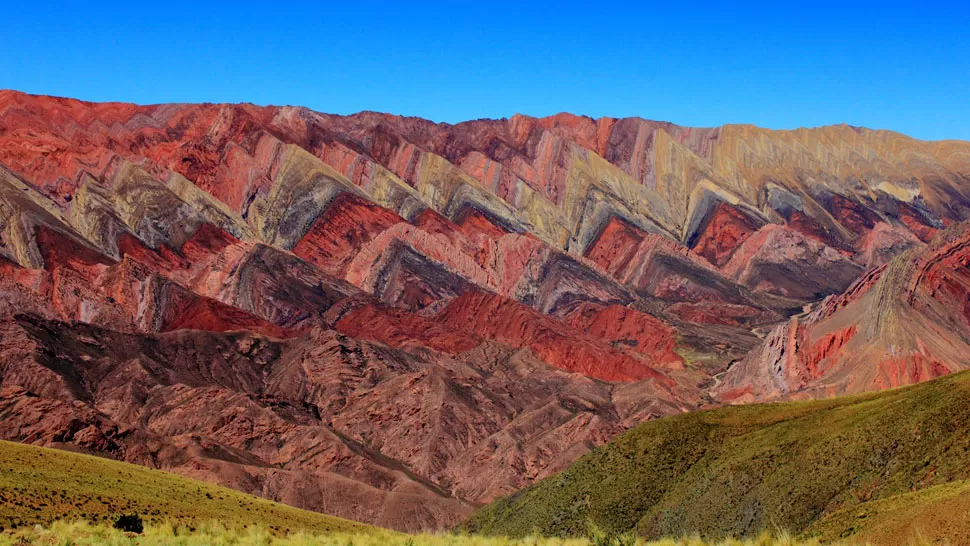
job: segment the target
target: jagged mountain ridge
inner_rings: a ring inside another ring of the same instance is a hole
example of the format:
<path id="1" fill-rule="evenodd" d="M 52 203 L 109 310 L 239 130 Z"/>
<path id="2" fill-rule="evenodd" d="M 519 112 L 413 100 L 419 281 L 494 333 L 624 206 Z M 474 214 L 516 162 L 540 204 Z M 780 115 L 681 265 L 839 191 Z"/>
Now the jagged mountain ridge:
<path id="1" fill-rule="evenodd" d="M 912 248 L 898 255 L 888 263 L 870 270 L 842 294 L 827 297 L 806 314 L 794 317 L 772 329 L 758 349 L 750 353 L 727 373 L 716 390 L 722 400 L 734 402 L 799 397 L 819 397 L 889 388 L 918 382 L 959 371 L 967 366 L 970 347 L 970 225 L 963 223 L 951 227 L 924 247 Z"/>
<path id="2" fill-rule="evenodd" d="M 701 130 L 636 119 L 519 116 L 451 125 L 373 113 L 334 117 L 294 106 L 97 104 L 0 90 L 0 288 L 7 358 L 0 377 L 10 405 L 29 397 L 74 408 L 55 427 L 21 405 L 1 436 L 43 444 L 64 442 L 109 455 L 200 476 L 288 503 L 409 530 L 450 525 L 478 504 L 544 477 L 638 421 L 774 393 L 727 391 L 747 364 L 719 378 L 731 363 L 764 350 L 763 333 L 823 296 L 837 294 L 905 249 L 920 249 L 942 228 L 967 216 L 970 143 L 921 142 L 898 134 L 843 126 L 776 132 L 742 125 Z M 186 374 L 198 364 L 183 351 L 157 352 L 157 347 L 192 332 L 209 332 L 200 346 L 233 347 L 240 333 L 289 357 L 265 359 L 242 348 L 222 351 L 269 378 L 299 362 L 304 372 L 267 400 L 268 378 L 228 382 L 216 374 Z M 106 349 L 63 351 L 54 340 L 86 329 L 85 339 L 125 339 L 139 349 L 119 357 Z M 254 448 L 247 440 L 264 427 L 315 427 L 327 450 L 282 433 L 275 447 Z M 105 369 L 141 370 L 155 370 L 135 395 L 110 387 Z M 217 422 L 203 418 L 202 392 L 225 399 Z M 169 399 L 186 388 L 178 405 L 162 404 L 146 423 L 143 406 L 149 398 Z M 323 505 L 310 484 L 324 482 L 335 501 Z M 379 513 L 364 509 L 377 499 L 391 507 Z M 863 381 L 855 390 L 880 387 Z"/>

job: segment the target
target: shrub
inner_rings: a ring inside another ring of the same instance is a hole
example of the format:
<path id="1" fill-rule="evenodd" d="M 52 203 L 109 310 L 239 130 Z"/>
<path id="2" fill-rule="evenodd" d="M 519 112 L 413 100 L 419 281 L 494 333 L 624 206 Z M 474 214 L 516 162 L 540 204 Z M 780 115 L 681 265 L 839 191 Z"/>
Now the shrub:
<path id="1" fill-rule="evenodd" d="M 144 528 L 141 517 L 136 514 L 126 514 L 119 516 L 114 525 L 115 528 L 125 532 L 140 534 L 143 532 Z"/>

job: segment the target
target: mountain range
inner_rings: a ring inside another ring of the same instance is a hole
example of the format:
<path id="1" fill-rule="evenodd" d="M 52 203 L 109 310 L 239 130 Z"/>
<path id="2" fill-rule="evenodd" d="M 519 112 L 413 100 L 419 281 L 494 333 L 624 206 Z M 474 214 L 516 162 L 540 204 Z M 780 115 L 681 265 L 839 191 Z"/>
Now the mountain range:
<path id="1" fill-rule="evenodd" d="M 341 117 L 290 106 L 95 103 L 0 90 L 0 439 L 73 449 L 176 472 L 314 511 L 407 531 L 455 526 L 480 506 L 550 476 L 639 423 L 722 405 L 855 394 L 926 381 L 970 366 L 970 142 L 916 140 L 900 134 L 842 125 L 780 132 L 741 124 L 699 129 L 640 119 L 590 118 L 566 114 L 447 124 L 370 112 Z"/>

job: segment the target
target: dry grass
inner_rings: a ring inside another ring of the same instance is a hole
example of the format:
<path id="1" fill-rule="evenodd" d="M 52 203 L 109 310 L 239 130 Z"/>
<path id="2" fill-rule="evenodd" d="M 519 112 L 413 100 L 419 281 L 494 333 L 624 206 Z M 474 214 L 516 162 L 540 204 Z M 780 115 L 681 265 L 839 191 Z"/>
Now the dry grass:
<path id="1" fill-rule="evenodd" d="M 283 536 L 277 535 L 262 527 L 231 528 L 215 523 L 206 523 L 191 530 L 169 524 L 149 525 L 141 535 L 128 534 L 104 525 L 95 525 L 85 522 L 69 522 L 59 521 L 48 527 L 37 527 L 0 533 L 0 546 L 200 546 L 452 546 L 719 546 L 809 546 L 817 543 L 797 541 L 785 536 L 773 537 L 766 535 L 754 540 L 738 541 L 732 540 L 710 543 L 697 539 L 668 540 L 646 543 L 631 536 L 600 540 L 527 537 L 519 539 L 465 535 L 441 534 L 406 535 L 387 531 L 359 534 L 342 532 L 323 534 L 300 532 Z"/>
<path id="2" fill-rule="evenodd" d="M 112 521 L 121 513 L 137 513 L 148 523 L 170 522 L 187 527 L 210 521 L 218 521 L 237 526 L 261 525 L 275 532 L 297 531 L 366 533 L 371 528 L 363 524 L 283 505 L 225 488 L 164 472 L 107 459 L 27 445 L 0 441 L 0 528 L 31 527 L 37 524 L 47 525 L 56 520 Z"/>

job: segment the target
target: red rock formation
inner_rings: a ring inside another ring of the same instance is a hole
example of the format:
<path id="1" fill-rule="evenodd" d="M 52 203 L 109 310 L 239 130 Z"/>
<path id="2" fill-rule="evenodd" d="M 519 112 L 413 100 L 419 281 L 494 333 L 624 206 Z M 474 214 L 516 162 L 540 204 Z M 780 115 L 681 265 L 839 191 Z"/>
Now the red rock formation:
<path id="1" fill-rule="evenodd" d="M 724 203 L 719 203 L 708 218 L 707 224 L 702 231 L 693 247 L 694 252 L 706 259 L 714 265 L 720 267 L 726 264 L 736 250 L 760 225 L 748 216 L 744 214 L 736 208 Z"/>
<path id="2" fill-rule="evenodd" d="M 923 242 L 929 242 L 937 233 L 938 229 L 927 224 L 920 214 L 911 207 L 905 204 L 900 204 L 899 218 L 905 226 Z"/>
<path id="3" fill-rule="evenodd" d="M 787 220 L 788 227 L 804 236 L 808 237 L 817 241 L 828 247 L 838 250 L 847 255 L 851 254 L 837 236 L 829 231 L 821 223 L 811 216 L 799 211 L 792 212 Z"/>
<path id="4" fill-rule="evenodd" d="M 328 274 L 341 277 L 345 274 L 348 267 L 364 245 L 392 226 L 404 221 L 392 211 L 378 206 L 352 194 L 344 193 L 339 196 L 313 224 L 310 229 L 293 249 L 294 254 L 312 263 Z"/>
<path id="5" fill-rule="evenodd" d="M 690 250 L 659 235 L 646 233 L 625 222 L 614 217 L 604 227 L 600 235 L 587 251 L 587 258 L 619 281 L 634 288 L 639 294 L 670 302 L 669 313 L 678 314 L 685 310 L 682 301 L 700 305 L 689 306 L 695 311 L 684 315 L 693 321 L 707 323 L 723 323 L 721 316 L 749 317 L 758 320 L 778 320 L 776 316 L 748 298 L 739 287 L 726 278 L 708 262 Z M 710 310 L 710 313 L 698 313 L 701 309 Z"/>
<path id="6" fill-rule="evenodd" d="M 794 229 L 772 224 L 764 227 L 746 240 L 723 269 L 724 273 L 752 289 L 799 299 L 814 299 L 846 289 L 862 272 L 861 268 L 836 250 L 812 238 L 807 238 Z"/>
<path id="7" fill-rule="evenodd" d="M 79 448 L 200 477 L 298 505 L 404 529 L 446 527 L 478 503 L 511 492 L 559 469 L 638 421 L 696 408 L 730 363 L 737 361 L 715 390 L 723 400 L 825 395 L 917 381 L 957 368 L 968 312 L 964 252 L 954 238 L 927 251 L 909 274 L 895 261 L 901 252 L 917 252 L 942 226 L 962 220 L 970 203 L 960 143 L 924 143 L 889 133 L 832 127 L 791 132 L 732 126 L 700 130 L 638 119 L 595 119 L 567 114 L 447 124 L 370 112 L 336 117 L 292 106 L 99 104 L 0 91 L 0 411 L 0 437 Z M 887 287 L 907 286 L 908 299 L 898 300 Z M 784 321 L 814 303 L 809 314 Z"/>
<path id="8" fill-rule="evenodd" d="M 970 270 L 970 229 L 962 223 L 951 228 L 927 247 L 915 246 L 886 265 L 872 270 L 857 281 L 843 294 L 826 298 L 807 314 L 775 328 L 765 339 L 764 343 L 728 372 L 717 391 L 723 400 L 733 402 L 789 396 L 801 397 L 861 392 L 916 383 L 967 368 L 966 354 L 970 347 Z"/>
<path id="9" fill-rule="evenodd" d="M 879 216 L 869 209 L 857 202 L 848 199 L 838 194 L 834 194 L 831 198 L 831 202 L 830 206 L 833 217 L 844 227 L 854 234 L 863 234 L 874 227 L 879 220 Z"/>
<path id="10" fill-rule="evenodd" d="M 402 309 L 376 304 L 355 305 L 351 310 L 342 312 L 340 317 L 334 326 L 336 330 L 356 338 L 377 341 L 396 347 L 417 344 L 454 354 L 465 352 L 479 345 L 483 341 L 473 333 L 458 330 L 450 324 L 418 315 Z"/>
<path id="11" fill-rule="evenodd" d="M 654 317 L 638 311 L 617 305 L 607 306 L 591 303 L 583 303 L 566 316 L 566 323 L 594 337 L 609 342 L 615 346 L 643 355 L 656 368 L 682 368 L 684 359 L 674 352 L 676 344 L 676 333 L 673 329 Z"/>
<path id="12" fill-rule="evenodd" d="M 613 216 L 603 229 L 595 243 L 589 246 L 585 256 L 602 269 L 614 276 L 620 275 L 628 266 L 636 251 L 637 247 L 645 238 L 646 234 L 619 218 Z"/>
<path id="13" fill-rule="evenodd" d="M 249 331 L 276 338 L 294 337 L 296 333 L 285 330 L 266 320 L 262 319 L 235 307 L 229 306 L 208 298 L 190 296 L 181 301 L 173 301 L 173 307 L 169 312 L 171 318 L 165 321 L 160 330 L 169 331 L 185 329 L 210 331 L 214 332 Z"/>
<path id="14" fill-rule="evenodd" d="M 756 308 L 751 306 L 707 301 L 702 301 L 697 303 L 685 302 L 678 302 L 666 308 L 665 313 L 687 322 L 714 325 L 720 325 L 743 326 L 749 324 L 770 321 L 775 317 L 766 316 Z"/>
<path id="15" fill-rule="evenodd" d="M 857 246 L 862 250 L 861 257 L 868 269 L 886 264 L 895 256 L 911 248 L 922 246 L 921 241 L 911 232 L 905 229 L 891 226 L 883 222 L 879 222 L 860 239 Z"/>
<path id="16" fill-rule="evenodd" d="M 856 325 L 851 325 L 847 327 L 825 335 L 810 345 L 806 350 L 800 351 L 800 360 L 799 365 L 809 380 L 817 379 L 823 375 L 827 370 L 820 368 L 820 363 L 829 359 L 838 359 L 843 348 L 852 338 L 856 333 Z"/>
<path id="17" fill-rule="evenodd" d="M 598 338 L 543 315 L 517 302 L 486 293 L 468 293 L 452 301 L 436 318 L 442 323 L 498 341 L 515 348 L 528 347 L 541 359 L 558 368 L 608 380 L 621 381 L 652 379 L 667 385 L 671 384 L 670 380 L 647 363 L 605 344 Z"/>

